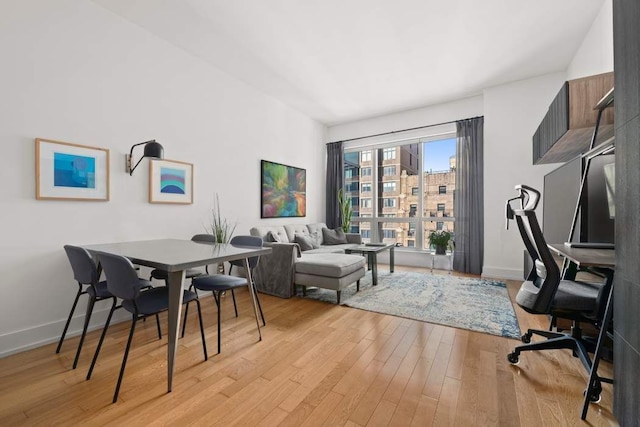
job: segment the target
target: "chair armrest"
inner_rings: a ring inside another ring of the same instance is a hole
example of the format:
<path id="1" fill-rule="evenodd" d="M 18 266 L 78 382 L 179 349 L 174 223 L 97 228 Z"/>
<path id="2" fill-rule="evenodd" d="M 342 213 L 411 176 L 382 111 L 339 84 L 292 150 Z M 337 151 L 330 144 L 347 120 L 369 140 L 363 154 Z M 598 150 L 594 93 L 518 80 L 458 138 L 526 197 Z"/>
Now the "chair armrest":
<path id="1" fill-rule="evenodd" d="M 295 289 L 293 284 L 295 272 L 295 261 L 299 256 L 299 245 L 291 243 L 279 243 L 265 242 L 264 245 L 272 248 L 272 254 L 261 256 L 260 260 L 255 270 L 255 280 L 256 288 L 261 292 L 272 295 L 285 298 L 289 298 L 295 294 Z"/>
<path id="2" fill-rule="evenodd" d="M 358 233 L 345 233 L 346 237 L 348 243 L 362 244 L 362 239 L 360 234 Z"/>

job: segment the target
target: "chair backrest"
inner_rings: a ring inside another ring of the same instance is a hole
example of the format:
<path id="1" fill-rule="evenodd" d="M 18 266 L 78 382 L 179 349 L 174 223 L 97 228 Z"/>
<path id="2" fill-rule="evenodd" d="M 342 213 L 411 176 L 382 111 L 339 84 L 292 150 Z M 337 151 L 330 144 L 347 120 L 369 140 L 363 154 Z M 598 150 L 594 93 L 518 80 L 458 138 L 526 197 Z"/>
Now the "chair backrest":
<path id="1" fill-rule="evenodd" d="M 263 241 L 261 237 L 244 235 L 235 236 L 230 240 L 230 244 L 235 245 L 242 246 L 259 247 L 263 247 Z M 259 257 L 252 257 L 248 259 L 250 269 L 252 269 L 256 267 L 259 261 Z M 235 260 L 230 262 L 231 265 L 243 267 L 244 265 L 243 260 Z"/>
<path id="2" fill-rule="evenodd" d="M 126 300 L 135 300 L 138 296 L 140 292 L 140 282 L 135 269 L 130 260 L 122 256 L 103 252 L 97 252 L 98 259 L 104 270 L 107 281 L 107 287 L 110 293 L 119 298 Z"/>
<path id="3" fill-rule="evenodd" d="M 528 311 L 535 313 L 549 313 L 553 299 L 561 280 L 560 271 L 547 245 L 538 222 L 535 211 L 538 204 L 540 194 L 537 190 L 521 185 L 515 187 L 520 193 L 520 207 L 512 210 L 525 246 L 534 263 L 534 266 L 528 276 L 527 281 L 533 283 L 538 290 L 532 294 L 528 291 L 529 297 L 525 299 L 517 299 L 518 304 Z"/>
<path id="4" fill-rule="evenodd" d="M 210 234 L 195 234 L 191 239 L 192 241 L 200 243 L 216 243 L 216 238 L 214 235 Z"/>
<path id="5" fill-rule="evenodd" d="M 100 275 L 99 269 L 88 251 L 81 247 L 69 245 L 65 245 L 64 248 L 73 271 L 75 280 L 82 284 L 94 284 L 98 283 Z"/>

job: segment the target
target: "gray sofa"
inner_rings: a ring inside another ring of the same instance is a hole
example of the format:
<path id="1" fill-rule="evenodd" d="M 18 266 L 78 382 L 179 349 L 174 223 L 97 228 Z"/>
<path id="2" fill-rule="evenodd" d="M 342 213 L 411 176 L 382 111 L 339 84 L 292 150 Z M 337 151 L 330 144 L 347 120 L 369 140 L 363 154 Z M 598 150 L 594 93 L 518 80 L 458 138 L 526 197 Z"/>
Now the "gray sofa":
<path id="1" fill-rule="evenodd" d="M 319 258 L 318 254 L 344 253 L 345 248 L 355 247 L 361 244 L 361 238 L 359 234 L 346 233 L 347 244 L 326 245 L 323 239 L 322 228 L 328 228 L 323 222 L 314 224 L 297 224 L 274 226 L 261 226 L 251 228 L 250 234 L 262 238 L 265 246 L 272 247 L 271 255 L 262 256 L 254 274 L 257 289 L 261 292 L 280 297 L 287 298 L 295 296 L 295 266 L 297 262 L 307 259 Z M 311 238 L 318 244 L 318 248 L 302 251 L 299 244 L 294 243 L 296 234 Z M 270 232 L 275 234 L 280 242 L 272 242 Z"/>

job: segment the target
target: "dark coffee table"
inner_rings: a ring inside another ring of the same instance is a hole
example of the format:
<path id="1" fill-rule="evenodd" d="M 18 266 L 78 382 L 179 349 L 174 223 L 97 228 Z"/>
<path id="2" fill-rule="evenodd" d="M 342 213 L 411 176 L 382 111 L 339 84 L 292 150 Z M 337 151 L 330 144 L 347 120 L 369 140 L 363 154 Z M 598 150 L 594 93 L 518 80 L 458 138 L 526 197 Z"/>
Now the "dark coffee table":
<path id="1" fill-rule="evenodd" d="M 394 252 L 395 244 L 373 243 L 369 243 L 354 247 L 345 250 L 345 254 L 359 253 L 367 256 L 368 262 L 368 267 L 372 272 L 372 285 L 377 286 L 377 254 L 388 249 L 390 253 L 390 272 L 394 273 Z"/>

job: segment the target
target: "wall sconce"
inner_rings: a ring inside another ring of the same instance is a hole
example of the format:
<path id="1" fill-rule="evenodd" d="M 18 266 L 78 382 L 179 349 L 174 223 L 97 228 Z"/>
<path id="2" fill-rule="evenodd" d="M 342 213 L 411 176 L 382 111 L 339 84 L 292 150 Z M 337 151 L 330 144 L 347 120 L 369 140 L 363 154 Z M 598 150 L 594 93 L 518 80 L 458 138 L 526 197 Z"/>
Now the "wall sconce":
<path id="1" fill-rule="evenodd" d="M 154 140 L 150 140 L 141 143 L 135 144 L 131 147 L 130 153 L 126 157 L 126 172 L 132 175 L 135 168 L 139 165 L 143 158 L 147 157 L 154 159 L 163 159 L 163 152 L 164 150 L 162 145 Z M 137 163 L 132 168 L 133 158 L 133 151 L 134 147 L 139 146 L 144 144 L 144 151 L 143 155 Z"/>

